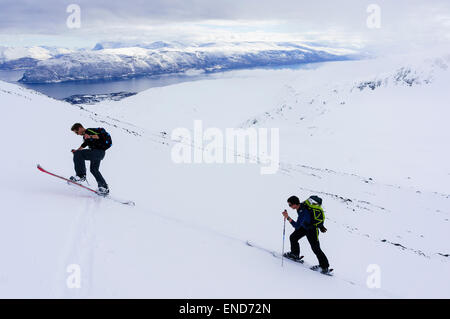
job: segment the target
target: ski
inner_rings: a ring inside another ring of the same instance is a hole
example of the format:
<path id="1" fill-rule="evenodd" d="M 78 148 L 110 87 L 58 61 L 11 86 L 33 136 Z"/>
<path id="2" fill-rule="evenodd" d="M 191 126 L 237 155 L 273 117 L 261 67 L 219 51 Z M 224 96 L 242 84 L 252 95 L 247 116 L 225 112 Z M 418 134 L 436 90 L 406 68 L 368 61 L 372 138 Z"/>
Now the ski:
<path id="1" fill-rule="evenodd" d="M 321 273 L 320 268 L 319 266 L 313 266 L 309 268 L 311 269 L 309 270 L 312 270 L 320 273 L 324 275 L 327 275 L 332 276 L 332 274 L 330 273 L 332 273 L 334 269 L 332 268 L 327 271 L 329 272 L 324 273 L 326 272 L 322 272 Z"/>
<path id="2" fill-rule="evenodd" d="M 282 257 L 282 256 L 281 254 L 275 251 L 270 250 L 260 246 L 254 244 L 253 242 L 247 241 L 246 244 L 251 247 L 256 248 L 260 250 L 264 251 L 272 255 L 273 257 L 281 259 Z M 305 257 L 301 255 L 299 260 L 294 260 L 285 256 L 283 256 L 283 258 L 285 258 L 290 261 L 297 263 L 303 264 L 304 262 L 303 258 Z"/>
<path id="3" fill-rule="evenodd" d="M 258 245 L 257 245 L 250 241 L 246 241 L 246 244 L 251 247 L 254 248 L 264 251 L 270 254 L 274 257 L 277 258 L 282 258 L 281 254 L 277 252 Z M 326 273 L 322 273 L 317 269 L 311 269 L 313 268 L 304 263 L 303 256 L 301 256 L 299 261 L 294 260 L 286 257 L 284 256 L 286 259 L 294 263 L 306 266 L 310 270 L 318 272 L 323 275 L 332 276 L 333 269 L 328 269 L 330 270 Z"/>
<path id="4" fill-rule="evenodd" d="M 304 262 L 303 258 L 305 257 L 303 256 L 301 256 L 297 259 L 293 259 L 285 255 L 283 255 L 283 258 L 285 258 L 294 262 L 303 264 Z"/>
<path id="5" fill-rule="evenodd" d="M 78 186 L 99 196 L 125 205 L 134 206 L 136 205 L 133 201 L 116 199 L 116 198 L 110 196 L 109 194 L 107 195 L 102 194 L 91 188 L 81 184 L 73 181 L 67 178 L 57 175 L 46 170 L 39 165 L 41 164 L 37 164 L 37 166 L 38 170 L 42 172 L 60 179 L 65 181 L 70 185 L 74 185 Z"/>

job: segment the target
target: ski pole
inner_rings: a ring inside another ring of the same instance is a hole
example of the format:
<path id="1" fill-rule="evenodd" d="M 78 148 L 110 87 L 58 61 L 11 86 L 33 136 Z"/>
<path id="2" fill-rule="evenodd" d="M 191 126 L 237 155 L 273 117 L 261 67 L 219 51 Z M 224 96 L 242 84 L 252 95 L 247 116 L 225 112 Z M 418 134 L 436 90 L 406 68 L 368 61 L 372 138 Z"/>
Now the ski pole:
<path id="1" fill-rule="evenodd" d="M 282 259 L 282 264 L 281 264 L 283 268 L 283 264 L 284 260 L 283 261 L 284 254 L 284 250 L 285 234 L 285 230 L 286 218 L 284 218 L 283 229 L 283 237 L 282 252 L 281 261 Z"/>

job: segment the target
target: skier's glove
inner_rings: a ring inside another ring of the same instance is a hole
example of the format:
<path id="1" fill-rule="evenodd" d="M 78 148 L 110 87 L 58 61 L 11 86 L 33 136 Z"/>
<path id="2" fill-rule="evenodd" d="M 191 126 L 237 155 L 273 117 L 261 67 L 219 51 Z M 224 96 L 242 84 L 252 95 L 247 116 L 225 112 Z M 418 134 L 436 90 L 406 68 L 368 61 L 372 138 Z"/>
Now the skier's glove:
<path id="1" fill-rule="evenodd" d="M 322 226 L 319 228 L 322 233 L 324 233 L 328 230 L 323 226 Z"/>

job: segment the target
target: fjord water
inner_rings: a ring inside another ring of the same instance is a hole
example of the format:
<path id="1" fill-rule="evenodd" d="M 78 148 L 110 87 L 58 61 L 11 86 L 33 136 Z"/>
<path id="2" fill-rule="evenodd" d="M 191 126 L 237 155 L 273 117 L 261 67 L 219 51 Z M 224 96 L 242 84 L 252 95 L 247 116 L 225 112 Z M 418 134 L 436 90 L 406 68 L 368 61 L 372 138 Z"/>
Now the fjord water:
<path id="1" fill-rule="evenodd" d="M 54 83 L 25 83 L 17 82 L 21 75 L 21 72 L 15 71 L 0 71 L 0 80 L 18 84 L 22 86 L 39 92 L 56 99 L 63 99 L 72 95 L 87 94 L 102 94 L 120 92 L 140 92 L 153 87 L 159 87 L 189 81 L 197 80 L 206 77 L 206 75 L 173 75 L 151 76 L 139 77 L 127 79 L 113 80 L 95 80 L 77 81 Z"/>
<path id="2" fill-rule="evenodd" d="M 215 79 L 223 77 L 232 77 L 238 72 L 243 70 L 231 70 L 214 73 L 201 73 L 197 72 L 147 76 L 142 76 L 130 78 L 106 80 L 92 80 L 74 81 L 54 83 L 24 83 L 18 82 L 24 73 L 24 70 L 0 70 L 0 80 L 16 84 L 39 92 L 55 99 L 63 99 L 73 95 L 90 94 L 104 94 L 120 92 L 140 92 L 155 87 L 161 87 L 184 82 L 208 79 Z M 310 63 L 281 66 L 273 66 L 253 68 L 251 69 L 314 69 L 331 62 L 326 62 L 322 63 Z"/>

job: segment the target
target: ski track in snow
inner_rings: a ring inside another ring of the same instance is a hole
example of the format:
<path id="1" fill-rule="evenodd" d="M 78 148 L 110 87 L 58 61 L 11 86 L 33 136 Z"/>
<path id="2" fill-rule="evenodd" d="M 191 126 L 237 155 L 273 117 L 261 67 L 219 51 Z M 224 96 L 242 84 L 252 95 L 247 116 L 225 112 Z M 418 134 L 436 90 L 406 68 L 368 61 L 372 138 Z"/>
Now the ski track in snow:
<path id="1" fill-rule="evenodd" d="M 393 213 L 389 208 L 380 206 L 372 203 L 366 200 L 359 199 L 354 197 L 350 198 L 334 193 L 326 192 L 315 189 L 311 189 L 299 186 L 298 188 L 305 191 L 327 197 L 331 200 L 344 204 L 345 209 L 355 212 L 367 211 L 373 213 Z M 380 242 L 392 244 L 400 249 L 409 251 L 423 257 L 430 258 L 437 255 L 446 256 L 439 252 L 425 252 L 419 249 L 411 247 L 407 247 L 397 242 L 390 241 L 385 238 L 381 238 L 364 232 L 359 231 L 357 227 L 344 223 L 339 223 L 331 218 L 327 217 L 328 220 L 333 222 L 341 227 L 346 228 L 348 232 L 353 233 L 376 242 Z M 419 197 L 423 193 L 416 190 L 393 185 L 386 184 L 375 182 L 370 179 L 363 178 L 355 174 L 341 173 L 337 173 L 331 170 L 322 170 L 324 173 L 338 175 L 351 178 L 361 179 L 360 182 L 364 184 L 371 184 L 375 186 L 380 186 L 392 192 L 399 190 L 407 191 L 413 196 Z M 450 196 L 436 192 L 424 192 L 428 195 L 439 197 L 449 198 Z M 295 177 L 296 174 L 291 172 L 288 176 Z M 298 172 L 298 170 L 293 170 L 293 172 Z M 314 170 L 319 170 L 315 168 L 311 168 Z"/>
<path id="2" fill-rule="evenodd" d="M 281 253 L 261 246 L 256 243 L 248 240 L 244 242 L 248 247 L 256 249 L 260 251 L 265 252 L 276 258 L 281 260 Z M 355 282 L 352 279 L 346 278 L 340 274 L 335 270 L 333 270 L 333 274 L 327 277 L 332 277 L 344 281 L 350 285 L 357 286 L 362 289 L 366 289 L 367 288 L 364 284 Z M 309 268 L 313 266 L 305 261 L 303 263 L 299 263 L 291 260 L 287 258 L 284 258 L 291 266 L 296 267 L 301 267 L 305 271 L 313 271 Z M 400 297 L 392 293 L 380 288 L 376 290 L 372 290 L 374 294 L 385 298 L 387 297 L 392 298 L 396 298 Z M 317 272 L 316 275 L 321 276 L 325 276 Z"/>
<path id="3" fill-rule="evenodd" d="M 80 208 L 76 218 L 70 228 L 70 233 L 67 238 L 67 242 L 63 251 L 62 257 L 59 263 L 59 272 L 55 281 L 56 285 L 55 290 L 55 297 L 60 298 L 87 298 L 92 294 L 93 281 L 93 272 L 94 254 L 96 238 L 95 231 L 95 211 L 99 206 L 101 198 L 92 197 L 84 199 L 84 205 Z M 81 274 L 81 288 L 68 288 L 66 281 L 70 274 L 67 271 L 67 267 L 72 264 L 79 265 Z"/>
<path id="4" fill-rule="evenodd" d="M 248 247 L 254 248 L 258 249 L 262 251 L 268 252 L 276 258 L 280 258 L 280 256 L 275 256 L 274 253 L 279 254 L 279 252 L 275 252 L 257 245 L 250 241 L 254 244 L 249 246 L 249 240 L 247 239 L 238 238 L 202 225 L 197 224 L 192 222 L 172 217 L 167 214 L 158 213 L 146 208 L 145 211 L 146 212 L 164 220 L 179 225 L 217 237 L 219 237 L 229 241 L 237 242 Z M 332 276 L 326 276 L 331 280 L 338 280 L 343 281 L 350 285 L 358 287 L 362 289 L 367 289 L 364 283 L 359 283 L 352 280 L 344 277 L 340 274 L 338 272 L 334 271 Z M 395 298 L 397 296 L 383 289 L 378 289 L 376 290 L 372 290 L 374 294 L 383 297 L 387 296 L 391 298 Z M 307 271 L 312 271 L 308 269 L 311 265 L 305 262 L 304 264 L 300 265 L 292 265 L 298 267 L 302 266 L 302 270 Z M 317 276 L 323 276 L 322 274 L 316 273 Z"/>

